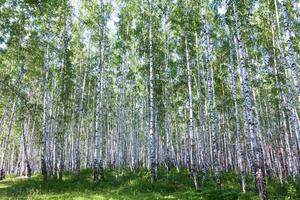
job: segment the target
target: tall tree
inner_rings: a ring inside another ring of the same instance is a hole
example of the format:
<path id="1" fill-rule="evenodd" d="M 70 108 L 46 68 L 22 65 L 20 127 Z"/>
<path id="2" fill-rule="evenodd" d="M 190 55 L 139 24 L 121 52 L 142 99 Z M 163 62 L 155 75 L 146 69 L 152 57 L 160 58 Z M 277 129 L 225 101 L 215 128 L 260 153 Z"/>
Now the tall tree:
<path id="1" fill-rule="evenodd" d="M 186 32 L 185 37 L 185 53 L 186 63 L 188 74 L 188 90 L 189 102 L 188 106 L 189 114 L 189 129 L 191 148 L 191 158 L 190 160 L 193 179 L 196 190 L 200 189 L 199 188 L 197 169 L 196 150 L 195 135 L 194 118 L 193 113 L 193 108 L 192 89 L 192 82 L 191 84 L 192 78 L 192 74 L 190 66 L 188 41 L 187 34 Z M 188 0 L 185 0 L 185 15 L 186 19 L 185 26 L 185 31 L 187 31 L 188 26 L 187 22 L 188 10 Z"/>
<path id="2" fill-rule="evenodd" d="M 150 111 L 149 126 L 149 136 L 150 154 L 149 152 L 150 160 L 150 165 L 152 177 L 152 182 L 155 182 L 157 178 L 156 148 L 155 137 L 155 119 L 154 112 L 155 114 L 154 107 L 154 76 L 153 55 L 153 46 L 152 25 L 152 20 L 153 16 L 152 11 L 153 4 L 152 0 L 150 0 L 149 3 L 150 16 L 149 25 L 149 55 L 150 75 L 149 79 L 150 87 L 150 92 L 149 99 L 150 103 L 149 106 Z"/>
<path id="3" fill-rule="evenodd" d="M 240 23 L 238 15 L 236 6 L 236 2 L 233 2 L 233 12 L 236 32 L 237 48 L 238 56 L 237 54 L 238 61 L 239 73 L 241 80 L 241 87 L 243 99 L 244 113 L 246 128 L 248 136 L 246 137 L 250 138 L 250 145 L 248 142 L 247 146 L 250 158 L 252 171 L 254 179 L 255 185 L 259 191 L 259 195 L 260 199 L 268 199 L 265 184 L 264 176 L 264 172 L 262 168 L 259 151 L 256 139 L 256 134 L 254 128 L 254 123 L 252 107 L 252 99 L 250 95 L 250 91 L 249 84 L 247 69 L 245 67 L 245 56 L 244 45 L 242 41 L 240 30 Z"/>

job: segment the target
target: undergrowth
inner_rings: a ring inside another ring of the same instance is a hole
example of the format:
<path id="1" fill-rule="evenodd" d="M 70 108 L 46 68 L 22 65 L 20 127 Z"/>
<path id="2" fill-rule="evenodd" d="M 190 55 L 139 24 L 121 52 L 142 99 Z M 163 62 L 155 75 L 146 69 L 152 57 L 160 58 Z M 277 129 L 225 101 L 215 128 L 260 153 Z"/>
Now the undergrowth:
<path id="1" fill-rule="evenodd" d="M 150 173 L 146 170 L 142 169 L 138 170 L 134 173 L 127 169 L 125 174 L 116 178 L 114 170 L 105 170 L 105 179 L 95 186 L 92 180 L 92 170 L 88 169 L 82 171 L 79 178 L 76 178 L 72 172 L 66 172 L 62 181 L 51 179 L 45 185 L 40 174 L 35 174 L 31 179 L 27 179 L 15 177 L 8 178 L 0 182 L 0 199 L 28 199 L 32 200 L 39 199 L 61 199 L 65 200 L 72 199 L 78 200 L 91 199 L 106 199 L 113 200 L 118 199 L 131 200 L 150 199 L 148 200 L 161 199 L 172 199 L 223 200 L 257 200 L 258 196 L 253 188 L 252 180 L 249 175 L 246 180 L 247 182 L 247 192 L 242 194 L 241 189 L 239 175 L 232 173 L 223 173 L 221 176 L 222 189 L 220 192 L 216 191 L 214 177 L 211 173 L 207 173 L 206 178 L 199 191 L 195 191 L 192 180 L 186 170 L 181 170 L 178 172 L 174 169 L 167 173 L 164 168 L 160 168 L 158 176 L 159 178 L 155 184 L 151 184 L 150 179 Z M 267 180 L 268 195 L 270 200 L 279 200 L 300 199 L 300 184 L 288 180 L 283 186 L 275 177 L 271 180 Z"/>

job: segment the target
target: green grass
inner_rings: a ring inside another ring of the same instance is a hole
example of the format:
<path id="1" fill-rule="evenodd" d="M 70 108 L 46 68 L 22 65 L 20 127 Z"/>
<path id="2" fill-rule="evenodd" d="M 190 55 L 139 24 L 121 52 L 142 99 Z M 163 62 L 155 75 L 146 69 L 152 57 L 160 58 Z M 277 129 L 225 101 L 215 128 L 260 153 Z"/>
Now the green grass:
<path id="1" fill-rule="evenodd" d="M 164 169 L 159 169 L 159 180 L 154 184 L 150 184 L 150 173 L 145 170 L 139 170 L 134 174 L 128 171 L 116 181 L 114 170 L 105 170 L 105 180 L 96 186 L 93 185 L 92 178 L 92 170 L 83 170 L 78 181 L 71 172 L 66 172 L 62 182 L 50 179 L 46 185 L 42 183 L 42 177 L 39 175 L 34 175 L 31 179 L 21 178 L 8 178 L 0 182 L 0 199 L 26 199 L 30 200 L 39 199 L 61 199 L 65 200 L 69 199 L 80 200 L 90 199 L 109 200 L 119 199 L 126 200 L 136 200 L 147 199 L 151 200 L 158 199 L 186 199 L 209 200 L 228 199 L 254 200 L 258 199 L 257 194 L 253 191 L 251 178 L 247 178 L 248 188 L 246 193 L 241 193 L 239 181 L 239 176 L 232 173 L 222 174 L 222 191 L 218 193 L 215 189 L 214 180 L 212 176 L 208 174 L 205 182 L 201 187 L 200 191 L 194 191 L 192 180 L 189 177 L 188 173 L 183 169 L 179 174 L 176 170 L 172 170 L 168 177 Z M 288 182 L 283 186 L 275 179 L 268 182 L 268 189 L 270 200 L 281 199 L 299 199 L 300 194 L 299 184 Z"/>

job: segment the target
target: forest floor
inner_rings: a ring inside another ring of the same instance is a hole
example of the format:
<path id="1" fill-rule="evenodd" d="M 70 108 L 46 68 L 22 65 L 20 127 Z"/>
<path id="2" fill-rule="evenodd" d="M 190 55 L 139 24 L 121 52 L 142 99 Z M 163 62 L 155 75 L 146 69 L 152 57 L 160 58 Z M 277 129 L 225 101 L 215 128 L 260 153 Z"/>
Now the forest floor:
<path id="1" fill-rule="evenodd" d="M 41 175 L 38 174 L 29 179 L 23 177 L 13 178 L 13 177 L 0 181 L 0 200 L 11 199 L 26 199 L 30 200 L 41 199 L 83 200 L 87 199 L 112 200 L 118 199 L 123 200 L 139 200 L 146 199 L 150 200 L 159 199 L 183 199 L 212 200 L 225 199 L 232 200 L 236 199 L 253 200 L 258 199 L 257 195 L 253 190 L 251 178 L 247 176 L 247 193 L 241 193 L 239 176 L 233 173 L 226 173 L 222 174 L 222 192 L 215 191 L 214 177 L 208 174 L 206 180 L 202 186 L 200 191 L 195 191 L 191 179 L 185 169 L 178 173 L 174 168 L 168 175 L 164 169 L 159 169 L 159 178 L 155 184 L 150 184 L 150 172 L 143 170 L 138 170 L 135 174 L 128 171 L 116 180 L 114 170 L 105 170 L 105 180 L 96 186 L 93 185 L 92 178 L 92 170 L 83 170 L 78 181 L 71 172 L 66 172 L 62 181 L 50 179 L 47 184 L 43 184 Z M 300 184 L 288 182 L 282 187 L 277 179 L 267 180 L 269 200 L 284 199 L 300 199 Z"/>

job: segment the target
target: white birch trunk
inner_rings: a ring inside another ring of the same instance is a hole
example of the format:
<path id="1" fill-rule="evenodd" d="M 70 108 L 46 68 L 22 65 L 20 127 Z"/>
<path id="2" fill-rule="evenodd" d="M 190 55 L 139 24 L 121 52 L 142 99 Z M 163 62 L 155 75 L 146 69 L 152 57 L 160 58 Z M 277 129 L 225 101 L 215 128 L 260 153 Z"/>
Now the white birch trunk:
<path id="1" fill-rule="evenodd" d="M 267 194 L 264 178 L 264 175 L 262 169 L 262 164 L 260 158 L 259 151 L 256 140 L 256 134 L 254 128 L 254 123 L 252 107 L 252 100 L 250 94 L 248 75 L 247 71 L 245 67 L 245 56 L 243 44 L 241 37 L 240 28 L 240 24 L 238 16 L 235 1 L 233 5 L 234 18 L 236 30 L 238 50 L 238 60 L 239 60 L 238 64 L 240 72 L 241 80 L 241 87 L 244 104 L 244 115 L 246 122 L 247 128 L 251 143 L 251 147 L 248 146 L 247 148 L 251 148 L 250 160 L 252 160 L 252 173 L 255 174 L 255 182 L 259 192 L 260 199 L 268 199 Z"/>
<path id="2" fill-rule="evenodd" d="M 83 108 L 83 102 L 85 87 L 86 74 L 87 72 L 86 67 L 84 67 L 84 76 L 81 85 L 81 90 L 79 100 L 79 111 L 78 122 L 76 132 L 76 136 L 75 153 L 75 165 L 76 175 L 79 176 L 80 170 L 80 134 L 82 122 Z"/>
<path id="3" fill-rule="evenodd" d="M 15 109 L 16 101 L 14 101 L 12 108 L 12 110 L 9 118 L 9 122 L 7 134 L 4 139 L 4 143 L 2 151 L 1 161 L 0 166 L 0 180 L 3 180 L 5 177 L 5 170 L 4 165 L 6 158 L 7 151 L 10 138 L 12 128 L 12 124 L 14 120 L 15 113 Z"/>
<path id="4" fill-rule="evenodd" d="M 149 3 L 150 14 L 149 31 L 149 54 L 150 74 L 150 78 L 149 76 L 150 82 L 150 95 L 149 97 L 150 101 L 149 108 L 150 112 L 149 127 L 149 147 L 150 153 L 149 151 L 150 163 L 150 169 L 152 177 L 151 179 L 152 183 L 156 181 L 157 177 L 157 166 L 156 153 L 155 132 L 155 125 L 154 98 L 154 77 L 153 56 L 153 49 L 152 22 L 152 0 L 150 0 Z"/>

